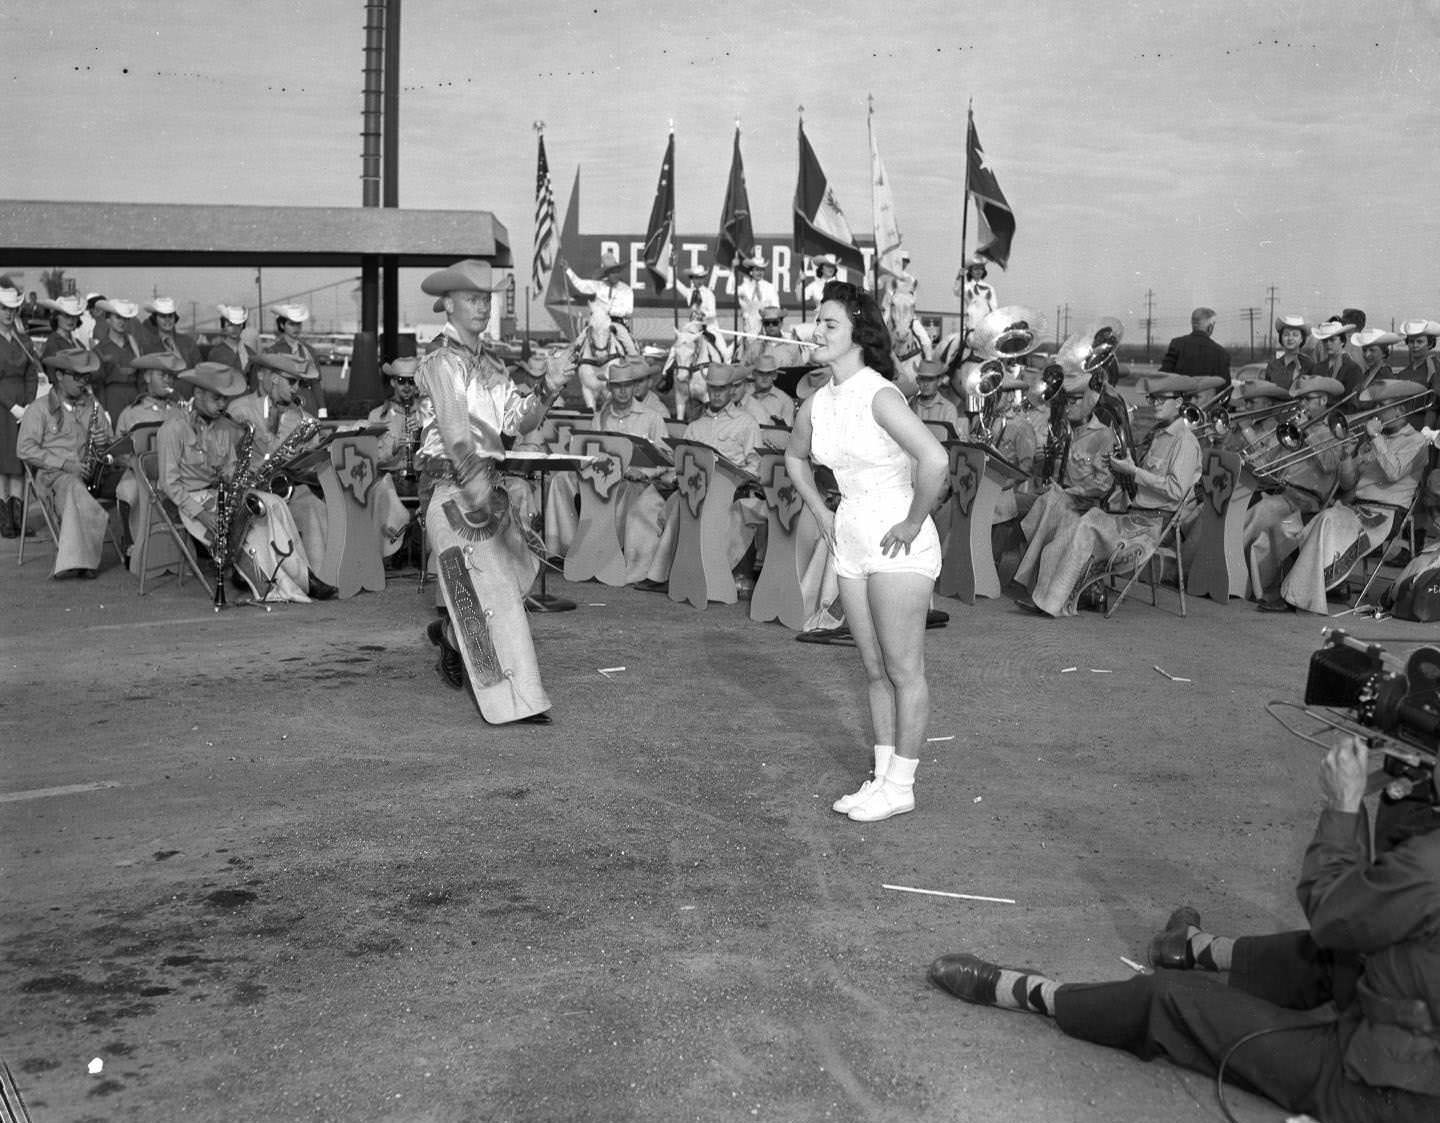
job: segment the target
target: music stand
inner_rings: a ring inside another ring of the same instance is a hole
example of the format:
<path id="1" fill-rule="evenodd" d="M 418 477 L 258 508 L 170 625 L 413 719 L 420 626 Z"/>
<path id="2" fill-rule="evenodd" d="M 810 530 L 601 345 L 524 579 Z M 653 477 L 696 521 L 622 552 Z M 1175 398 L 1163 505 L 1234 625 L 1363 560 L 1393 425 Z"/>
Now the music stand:
<path id="1" fill-rule="evenodd" d="M 543 516 L 548 498 L 548 474 L 557 471 L 576 471 L 591 461 L 592 457 L 521 450 L 512 450 L 501 459 L 501 470 L 526 476 L 538 473 L 540 480 L 540 498 L 539 509 Z M 541 558 L 539 590 L 524 597 L 527 609 L 534 612 L 549 613 L 572 611 L 578 606 L 573 600 L 548 594 L 549 560 Z"/>

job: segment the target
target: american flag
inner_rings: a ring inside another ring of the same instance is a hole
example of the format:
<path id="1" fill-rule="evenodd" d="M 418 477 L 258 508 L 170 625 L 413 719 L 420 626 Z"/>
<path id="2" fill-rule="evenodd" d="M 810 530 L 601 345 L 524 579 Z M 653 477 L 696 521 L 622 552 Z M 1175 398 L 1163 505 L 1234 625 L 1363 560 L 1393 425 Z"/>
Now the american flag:
<path id="1" fill-rule="evenodd" d="M 532 266 L 533 289 L 537 293 L 543 292 L 554 261 L 553 248 L 555 233 L 555 204 L 542 133 L 538 140 L 534 250 Z"/>

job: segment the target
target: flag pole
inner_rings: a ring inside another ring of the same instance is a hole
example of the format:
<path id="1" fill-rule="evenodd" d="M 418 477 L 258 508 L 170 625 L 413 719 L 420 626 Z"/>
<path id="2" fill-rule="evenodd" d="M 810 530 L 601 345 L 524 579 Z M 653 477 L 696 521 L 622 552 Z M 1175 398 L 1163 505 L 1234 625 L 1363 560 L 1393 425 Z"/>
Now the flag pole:
<path id="1" fill-rule="evenodd" d="M 808 321 L 805 292 L 807 287 L 801 270 L 804 256 L 798 246 L 793 246 L 792 251 L 797 260 L 797 272 L 801 318 L 802 325 Z M 798 121 L 798 133 L 803 135 L 803 119 L 804 107 L 802 103 L 797 107 Z"/>
<path id="2" fill-rule="evenodd" d="M 672 166 L 671 191 L 672 207 L 670 217 L 670 267 L 671 271 L 670 284 L 672 295 L 672 310 L 673 326 L 679 328 L 679 307 L 677 261 L 676 262 L 678 219 L 678 198 L 676 190 L 676 181 L 678 177 L 678 157 Z M 671 137 L 675 133 L 673 117 L 669 123 Z"/>
<path id="3" fill-rule="evenodd" d="M 967 305 L 965 295 L 965 287 L 968 282 L 968 270 L 966 264 L 966 244 L 968 237 L 969 184 L 970 172 L 970 136 L 973 129 L 973 97 L 967 104 L 967 127 L 965 141 L 965 166 L 964 187 L 962 193 L 961 291 L 960 340 L 962 351 L 965 346 Z"/>
<path id="4" fill-rule="evenodd" d="M 528 359 L 531 355 L 531 287 L 527 284 L 524 289 L 525 297 L 525 325 L 521 359 Z"/>
<path id="5" fill-rule="evenodd" d="M 878 220 L 878 216 L 875 210 L 875 189 L 872 181 L 871 197 L 872 203 L 872 253 L 871 274 L 872 283 L 871 292 L 879 300 L 879 258 L 880 254 Z M 873 122 L 874 102 L 873 93 L 867 95 L 867 128 L 871 153 L 875 152 L 875 143 L 873 137 Z M 874 167 L 871 171 L 872 180 L 874 176 Z"/>

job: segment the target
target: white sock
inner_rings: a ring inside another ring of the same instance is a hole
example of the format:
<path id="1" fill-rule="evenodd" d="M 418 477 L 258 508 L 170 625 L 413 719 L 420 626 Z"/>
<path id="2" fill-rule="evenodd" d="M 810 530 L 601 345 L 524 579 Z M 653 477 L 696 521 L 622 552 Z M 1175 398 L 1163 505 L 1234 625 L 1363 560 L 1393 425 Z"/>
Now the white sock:
<path id="1" fill-rule="evenodd" d="M 895 754 L 891 759 L 885 778 L 886 782 L 900 788 L 907 789 L 913 787 L 915 773 L 918 766 L 918 758 L 905 758 Z"/>
<path id="2" fill-rule="evenodd" d="M 886 776 L 894 751 L 894 745 L 875 744 L 873 748 L 874 756 L 874 769 L 873 774 L 876 780 L 883 780 Z"/>

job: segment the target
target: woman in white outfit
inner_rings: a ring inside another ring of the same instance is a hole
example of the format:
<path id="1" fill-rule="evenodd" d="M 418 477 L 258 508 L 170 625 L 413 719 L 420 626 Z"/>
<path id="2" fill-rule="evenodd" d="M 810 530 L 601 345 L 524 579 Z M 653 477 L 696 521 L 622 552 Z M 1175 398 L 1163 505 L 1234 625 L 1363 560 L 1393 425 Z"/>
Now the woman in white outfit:
<path id="1" fill-rule="evenodd" d="M 827 286 L 817 318 L 811 361 L 828 365 L 834 378 L 801 405 L 785 455 L 788 472 L 834 553 L 842 603 L 865 670 L 874 740 L 874 778 L 833 804 L 833 809 L 856 821 L 877 821 L 914 809 L 913 779 L 928 720 L 929 698 L 924 665 L 925 622 L 934 584 L 941 567 L 941 545 L 929 513 L 940 497 L 948 468 L 947 453 L 897 390 L 890 338 L 876 299 L 850 283 L 834 282 Z M 814 481 L 812 461 L 830 467 L 843 495 L 838 510 L 830 513 Z"/>

